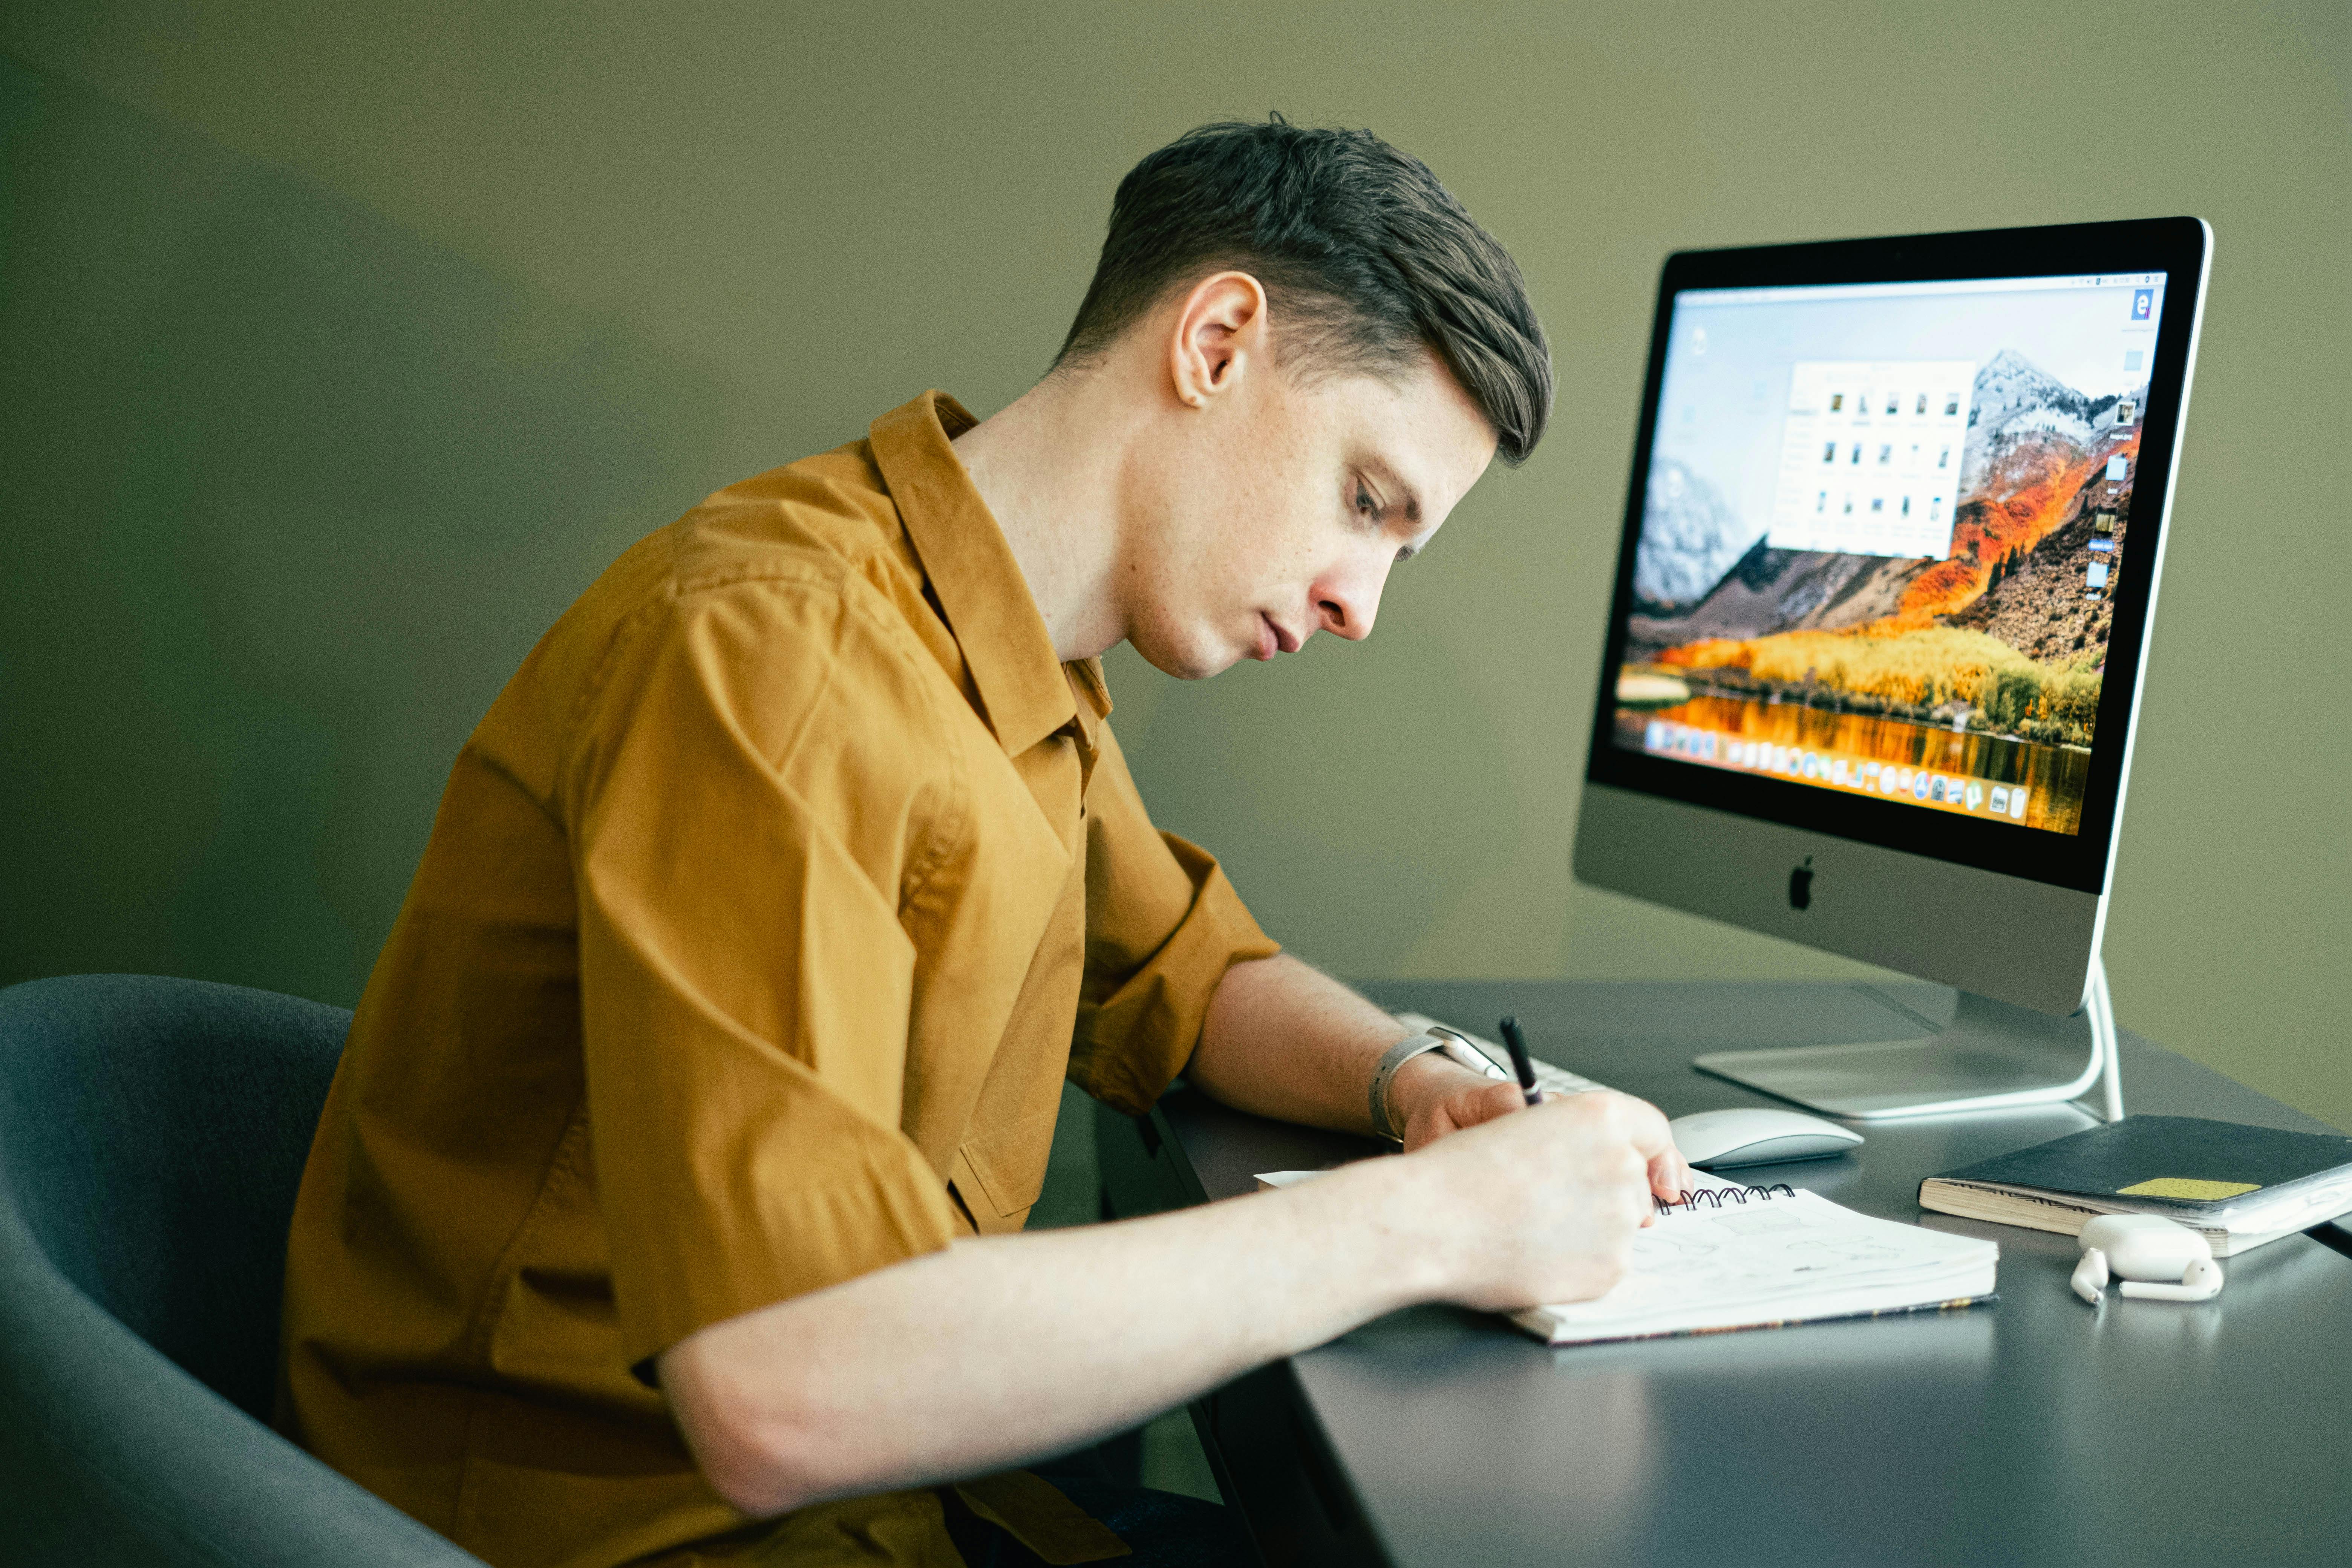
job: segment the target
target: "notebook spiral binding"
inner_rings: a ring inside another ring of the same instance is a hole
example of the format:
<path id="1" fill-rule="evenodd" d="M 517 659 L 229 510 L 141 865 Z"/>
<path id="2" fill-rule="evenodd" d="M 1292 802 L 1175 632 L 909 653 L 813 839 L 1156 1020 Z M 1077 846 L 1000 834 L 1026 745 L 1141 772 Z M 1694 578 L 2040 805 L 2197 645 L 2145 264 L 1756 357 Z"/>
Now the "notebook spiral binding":
<path id="1" fill-rule="evenodd" d="M 1682 1189 L 1674 1202 L 1653 1197 L 1657 1213 L 1665 1214 L 1679 1208 L 1686 1211 L 1702 1206 L 1719 1209 L 1727 1200 L 1745 1206 L 1752 1197 L 1758 1202 L 1766 1202 L 1776 1196 L 1795 1197 L 1795 1190 L 1786 1183 L 1760 1186 L 1740 1186 L 1696 1191 Z"/>

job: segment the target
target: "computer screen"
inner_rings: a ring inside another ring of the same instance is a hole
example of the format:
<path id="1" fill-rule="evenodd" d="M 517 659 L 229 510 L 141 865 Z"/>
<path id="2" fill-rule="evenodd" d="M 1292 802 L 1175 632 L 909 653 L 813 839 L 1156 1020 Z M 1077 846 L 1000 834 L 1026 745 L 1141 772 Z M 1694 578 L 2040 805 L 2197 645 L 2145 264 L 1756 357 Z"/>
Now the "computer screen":
<path id="1" fill-rule="evenodd" d="M 2151 272 L 1685 289 L 1672 296 L 1628 595 L 1620 594 L 1612 745 L 1693 769 L 1753 775 L 2036 835 L 2080 833 L 2103 736 L 2099 721 L 2124 564 L 2135 548 L 2134 500 L 2168 275 Z"/>

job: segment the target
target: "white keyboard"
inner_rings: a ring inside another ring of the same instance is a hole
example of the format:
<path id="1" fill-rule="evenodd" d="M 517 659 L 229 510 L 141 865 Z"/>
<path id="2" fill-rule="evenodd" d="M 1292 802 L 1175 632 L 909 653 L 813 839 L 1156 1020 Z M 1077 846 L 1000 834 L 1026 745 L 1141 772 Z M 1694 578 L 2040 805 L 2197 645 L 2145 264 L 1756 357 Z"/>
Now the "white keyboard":
<path id="1" fill-rule="evenodd" d="M 1507 1080 L 1517 1081 L 1507 1047 L 1470 1031 L 1422 1014 L 1406 1012 L 1394 1015 L 1402 1024 L 1417 1030 L 1439 1026 L 1469 1040 L 1489 1059 L 1490 1076 Z M 1530 1060 L 1539 1091 L 1566 1095 L 1603 1089 L 1609 1087 L 1531 1056 Z"/>

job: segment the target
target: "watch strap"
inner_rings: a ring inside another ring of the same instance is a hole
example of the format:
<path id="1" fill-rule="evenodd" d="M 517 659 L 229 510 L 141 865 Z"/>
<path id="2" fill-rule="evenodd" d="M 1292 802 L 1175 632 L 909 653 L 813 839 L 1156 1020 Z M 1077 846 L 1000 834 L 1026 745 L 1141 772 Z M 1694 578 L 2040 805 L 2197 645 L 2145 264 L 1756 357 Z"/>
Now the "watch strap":
<path id="1" fill-rule="evenodd" d="M 1490 1059 L 1473 1044 L 1454 1031 L 1437 1025 L 1407 1037 L 1391 1045 L 1378 1060 L 1369 1086 L 1369 1117 L 1376 1135 L 1402 1143 L 1402 1130 L 1395 1127 L 1387 1102 L 1387 1090 L 1397 1071 L 1412 1059 L 1433 1051 L 1441 1051 L 1461 1065 L 1492 1077 L 1502 1076 Z"/>

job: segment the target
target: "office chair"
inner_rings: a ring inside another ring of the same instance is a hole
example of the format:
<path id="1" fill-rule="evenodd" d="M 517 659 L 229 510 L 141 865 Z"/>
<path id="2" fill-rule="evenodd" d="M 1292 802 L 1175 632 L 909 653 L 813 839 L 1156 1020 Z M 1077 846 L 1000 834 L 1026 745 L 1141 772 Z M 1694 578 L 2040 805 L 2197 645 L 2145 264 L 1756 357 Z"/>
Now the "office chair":
<path id="1" fill-rule="evenodd" d="M 299 1175 L 351 1016 L 346 1011 L 284 995 L 203 982 L 131 975 L 87 975 L 28 982 L 0 991 L 0 1562 L 30 1564 L 252 1565 L 392 1564 L 405 1568 L 480 1568 L 477 1559 L 287 1443 L 270 1429 L 285 1242 Z"/>

